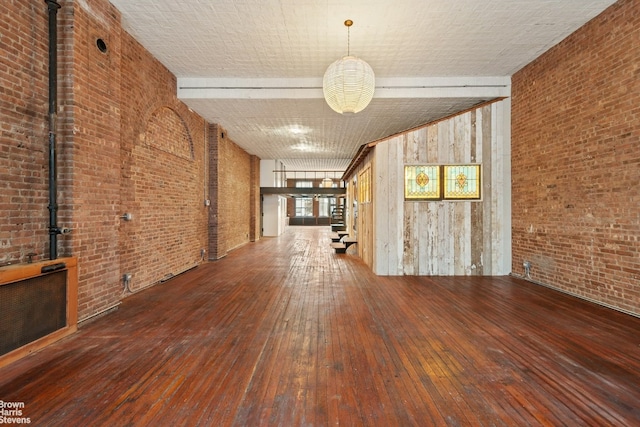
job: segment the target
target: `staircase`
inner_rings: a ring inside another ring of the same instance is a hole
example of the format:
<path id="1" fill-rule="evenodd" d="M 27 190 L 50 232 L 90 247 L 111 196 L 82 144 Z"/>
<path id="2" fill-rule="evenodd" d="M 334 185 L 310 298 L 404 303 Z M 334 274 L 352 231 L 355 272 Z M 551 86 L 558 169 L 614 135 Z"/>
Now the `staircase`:
<path id="1" fill-rule="evenodd" d="M 335 236 L 331 236 L 332 241 L 331 246 L 335 251 L 337 253 L 346 253 L 347 249 L 352 245 L 357 243 L 357 239 L 349 236 L 350 235 L 338 235 L 337 241 Z"/>
<path id="2" fill-rule="evenodd" d="M 342 231 L 346 230 L 346 227 L 344 213 L 344 207 L 338 206 L 332 209 L 330 223 L 332 231 Z"/>
<path id="3" fill-rule="evenodd" d="M 346 253 L 348 247 L 353 244 L 357 243 L 357 239 L 349 236 L 349 234 L 346 230 L 345 216 L 343 207 L 338 206 L 333 209 L 331 215 L 331 225 L 333 233 L 331 236 L 332 243 L 330 244 L 336 253 Z"/>

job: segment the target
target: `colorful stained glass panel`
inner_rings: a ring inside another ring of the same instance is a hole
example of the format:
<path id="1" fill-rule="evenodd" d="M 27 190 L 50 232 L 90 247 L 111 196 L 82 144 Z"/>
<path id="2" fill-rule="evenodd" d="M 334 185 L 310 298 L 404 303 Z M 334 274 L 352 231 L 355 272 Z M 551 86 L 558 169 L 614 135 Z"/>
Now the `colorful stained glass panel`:
<path id="1" fill-rule="evenodd" d="M 405 199 L 439 199 L 441 196 L 440 173 L 440 167 L 436 165 L 410 165 L 405 167 Z"/>
<path id="2" fill-rule="evenodd" d="M 444 199 L 480 199 L 481 177 L 481 168 L 477 163 L 472 165 L 444 165 Z"/>

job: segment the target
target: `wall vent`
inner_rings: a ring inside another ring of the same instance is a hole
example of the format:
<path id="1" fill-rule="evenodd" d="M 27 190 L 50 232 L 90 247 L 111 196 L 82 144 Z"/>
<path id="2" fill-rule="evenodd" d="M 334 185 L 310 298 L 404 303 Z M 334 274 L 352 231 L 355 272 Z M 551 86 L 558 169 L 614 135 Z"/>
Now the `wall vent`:
<path id="1" fill-rule="evenodd" d="M 60 258 L 56 260 L 10 266 L 0 268 L 0 368 L 75 331 L 77 322 L 77 258 Z"/>

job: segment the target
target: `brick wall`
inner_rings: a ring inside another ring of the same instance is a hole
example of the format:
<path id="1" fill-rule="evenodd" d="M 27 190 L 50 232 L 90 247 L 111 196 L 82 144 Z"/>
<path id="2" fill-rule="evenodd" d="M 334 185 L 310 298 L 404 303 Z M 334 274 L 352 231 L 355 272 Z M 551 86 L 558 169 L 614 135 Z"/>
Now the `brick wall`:
<path id="1" fill-rule="evenodd" d="M 223 130 L 219 125 L 212 124 L 208 126 L 208 164 L 210 177 L 208 181 L 208 192 L 211 204 L 208 213 L 208 260 L 216 260 L 226 255 L 224 248 L 220 249 L 220 243 L 221 237 L 219 229 L 219 219 L 220 183 L 218 170 L 219 164 L 219 142 L 222 137 Z"/>
<path id="2" fill-rule="evenodd" d="M 132 273 L 131 289 L 135 291 L 162 281 L 197 265 L 202 259 L 202 250 L 206 249 L 207 233 L 206 223 L 207 209 L 204 203 L 206 198 L 205 121 L 176 99 L 176 78 L 128 34 L 122 33 L 122 112 L 120 165 L 122 169 L 120 214 L 127 212 L 133 215 L 133 221 L 118 220 L 121 254 L 122 274 Z"/>
<path id="3" fill-rule="evenodd" d="M 259 240 L 262 234 L 261 211 L 260 179 L 260 158 L 254 155 L 250 155 L 250 162 L 251 184 L 249 197 L 250 209 L 249 240 L 253 242 Z"/>
<path id="4" fill-rule="evenodd" d="M 512 144 L 513 196 L 513 271 L 523 273 L 522 261 L 531 261 L 531 278 L 559 289 L 640 315 L 640 61 L 640 3 L 632 0 L 621 0 L 556 46 L 513 76 Z"/>
<path id="5" fill-rule="evenodd" d="M 87 1 L 62 1 L 59 13 L 59 42 L 58 177 L 59 226 L 73 228 L 73 233 L 59 237 L 59 256 L 74 255 L 79 257 L 79 316 L 81 320 L 112 307 L 129 294 L 123 289 L 123 273 L 133 274 L 129 289 L 134 292 L 164 280 L 202 262 L 202 250 L 207 248 L 209 209 L 203 201 L 211 198 L 209 182 L 216 177 L 217 167 L 208 170 L 209 124 L 176 99 L 176 78 L 122 28 L 118 11 L 106 0 Z M 45 2 L 10 2 L 0 13 L 0 30 L 3 53 L 0 57 L 0 127 L 0 190 L 0 264 L 26 262 L 28 253 L 37 252 L 36 259 L 48 257 L 48 67 L 47 8 Z M 251 165 L 256 161 L 232 143 L 223 141 L 221 148 L 221 217 L 223 250 L 227 251 L 250 240 L 258 190 L 238 185 L 253 182 Z M 125 212 L 133 215 L 133 221 L 124 221 L 121 217 Z"/>
<path id="6" fill-rule="evenodd" d="M 28 253 L 37 253 L 36 259 L 48 258 L 48 139 L 48 61 L 48 43 L 47 6 L 42 2 L 11 2 L 9 6 L 4 5 L 0 10 L 0 181 L 0 264 L 26 262 Z"/>
<path id="7" fill-rule="evenodd" d="M 260 196 L 259 191 L 259 159 L 250 155 L 231 140 L 224 129 L 217 125 L 211 125 L 209 135 L 209 160 L 211 175 L 209 186 L 212 202 L 209 214 L 209 258 L 213 260 L 223 257 L 231 250 L 258 238 Z"/>
<path id="8" fill-rule="evenodd" d="M 62 238 L 62 253 L 78 256 L 79 270 L 79 319 L 83 318 L 117 303 L 121 295 L 118 236 L 120 195 L 120 166 L 117 160 L 120 156 L 120 36 L 119 13 L 106 1 L 91 2 L 85 10 L 78 2 L 61 2 L 59 30 L 60 96 L 59 128 L 60 132 L 60 223 L 71 228 L 73 233 Z M 103 53 L 98 47 L 98 40 L 102 40 L 108 49 Z"/>

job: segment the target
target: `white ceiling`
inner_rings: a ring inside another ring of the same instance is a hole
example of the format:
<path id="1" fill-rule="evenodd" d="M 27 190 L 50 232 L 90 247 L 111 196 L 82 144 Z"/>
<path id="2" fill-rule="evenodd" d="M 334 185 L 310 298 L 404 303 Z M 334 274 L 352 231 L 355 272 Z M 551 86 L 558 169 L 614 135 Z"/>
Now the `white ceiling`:
<path id="1" fill-rule="evenodd" d="M 208 121 L 223 126 L 232 140 L 248 152 L 261 158 L 282 160 L 289 170 L 343 170 L 361 145 L 417 126 L 467 108 L 479 102 L 510 94 L 510 76 L 612 4 L 612 0 L 198 0 L 110 0 L 122 13 L 124 27 L 178 78 L 178 97 Z M 329 64 L 347 54 L 347 30 L 343 23 L 347 18 L 355 21 L 350 31 L 349 52 L 367 61 L 376 72 L 376 92 L 370 105 L 357 115 L 343 116 L 330 109 L 322 99 L 322 77 Z"/>

